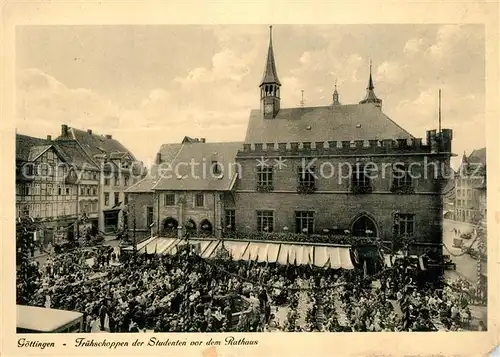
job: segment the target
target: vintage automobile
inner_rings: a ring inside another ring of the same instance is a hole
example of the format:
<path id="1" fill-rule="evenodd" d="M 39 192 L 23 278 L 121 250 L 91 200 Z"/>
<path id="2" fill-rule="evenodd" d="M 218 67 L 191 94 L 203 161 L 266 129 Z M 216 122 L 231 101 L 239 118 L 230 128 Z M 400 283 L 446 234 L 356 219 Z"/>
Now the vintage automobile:
<path id="1" fill-rule="evenodd" d="M 443 258 L 443 265 L 445 270 L 456 270 L 456 263 L 454 263 L 451 259 L 449 255 L 444 255 Z"/>

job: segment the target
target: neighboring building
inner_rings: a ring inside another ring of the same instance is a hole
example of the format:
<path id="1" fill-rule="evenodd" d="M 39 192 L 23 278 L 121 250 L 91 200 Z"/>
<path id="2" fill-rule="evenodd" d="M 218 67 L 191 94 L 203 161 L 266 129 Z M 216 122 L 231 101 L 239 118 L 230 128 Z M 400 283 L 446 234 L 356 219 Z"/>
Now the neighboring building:
<path id="1" fill-rule="evenodd" d="M 447 183 L 443 191 L 443 205 L 444 203 L 443 212 L 443 218 L 453 220 L 455 213 L 455 202 L 456 194 L 455 185 L 455 181 L 456 171 L 455 173 L 452 168 L 448 177 Z"/>
<path id="2" fill-rule="evenodd" d="M 385 115 L 382 110 L 382 100 L 376 97 L 370 68 L 366 97 L 357 104 L 340 105 L 338 90 L 334 92 L 332 105 L 316 107 L 280 108 L 280 83 L 277 73 L 271 38 L 264 75 L 260 85 L 260 109 L 251 111 L 243 149 L 238 152 L 236 160 L 241 167 L 241 175 L 236 182 L 235 195 L 235 224 L 238 231 L 260 231 L 264 234 L 273 232 L 314 233 L 320 234 L 349 231 L 354 237 L 378 237 L 389 244 L 397 236 L 415 239 L 409 250 L 415 255 L 431 250 L 441 252 L 443 207 L 443 173 L 433 174 L 435 166 L 450 169 L 452 131 L 447 129 L 427 131 L 427 141 L 425 145 Z M 339 180 L 339 171 L 346 177 Z M 347 166 L 353 170 L 350 174 Z"/>
<path id="3" fill-rule="evenodd" d="M 86 217 L 93 227 L 98 228 L 99 212 L 99 194 L 100 170 L 86 154 L 76 141 L 72 140 L 58 140 L 55 145 L 66 155 L 67 161 L 77 172 L 78 181 L 77 198 L 78 203 L 77 210 L 79 218 Z"/>
<path id="4" fill-rule="evenodd" d="M 475 150 L 467 157 L 464 153 L 460 167 L 455 176 L 455 220 L 470 223 L 474 223 L 479 219 L 486 214 L 486 148 Z"/>
<path id="5" fill-rule="evenodd" d="M 86 156 L 82 149 L 68 142 L 54 142 L 50 135 L 45 139 L 16 134 L 16 218 L 26 212 L 44 227 L 39 232 L 45 243 L 52 242 L 55 232 L 70 240 L 75 237 L 75 223 L 81 212 L 87 212 L 89 218 L 96 218 L 97 208 L 97 195 L 90 196 L 90 203 L 80 197 L 79 189 L 88 185 L 95 186 L 98 181 L 99 174 L 98 169 Z M 88 210 L 82 209 L 89 206 Z"/>
<path id="6" fill-rule="evenodd" d="M 154 228 L 153 231 L 163 236 L 181 236 L 188 233 L 192 236 L 221 236 L 225 221 L 234 215 L 234 199 L 231 192 L 235 182 L 237 173 L 234 162 L 238 149 L 242 148 L 242 143 L 206 143 L 204 139 L 193 139 L 186 137 L 181 144 L 168 144 L 161 147 L 156 160 L 156 165 L 144 179 L 127 190 L 129 197 L 129 213 L 130 228 L 135 215 L 136 231 L 149 231 L 151 224 Z"/>
<path id="7" fill-rule="evenodd" d="M 85 131 L 63 125 L 61 126 L 61 135 L 55 140 L 60 141 L 73 140 L 79 145 L 90 159 L 100 170 L 98 199 L 99 205 L 98 209 L 99 215 L 99 230 L 108 233 L 116 232 L 123 228 L 123 219 L 122 208 L 126 205 L 124 191 L 130 186 L 142 179 L 145 173 L 142 162 L 138 162 L 130 151 L 125 148 L 122 144 L 110 135 L 101 135 L 94 133 L 90 130 Z M 95 192 L 91 191 L 92 196 Z"/>

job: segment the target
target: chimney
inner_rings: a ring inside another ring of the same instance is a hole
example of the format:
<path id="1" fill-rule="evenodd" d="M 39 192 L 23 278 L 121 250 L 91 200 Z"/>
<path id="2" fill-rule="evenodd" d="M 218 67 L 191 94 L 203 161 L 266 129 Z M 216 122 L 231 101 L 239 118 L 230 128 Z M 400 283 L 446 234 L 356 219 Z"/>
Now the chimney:
<path id="1" fill-rule="evenodd" d="M 200 138 L 200 142 L 202 143 L 206 143 L 206 138 Z"/>
<path id="2" fill-rule="evenodd" d="M 51 135 L 47 135 L 47 141 L 52 141 L 52 139 Z"/>
<path id="3" fill-rule="evenodd" d="M 108 134 L 105 135 L 106 139 L 112 139 L 112 135 Z"/>
<path id="4" fill-rule="evenodd" d="M 157 165 L 161 164 L 161 154 L 159 151 L 156 155 L 156 163 Z"/>
<path id="5" fill-rule="evenodd" d="M 88 129 L 87 132 L 89 135 L 92 135 L 92 130 L 90 129 Z"/>
<path id="6" fill-rule="evenodd" d="M 66 124 L 62 124 L 61 127 L 61 136 L 68 136 L 68 126 Z"/>

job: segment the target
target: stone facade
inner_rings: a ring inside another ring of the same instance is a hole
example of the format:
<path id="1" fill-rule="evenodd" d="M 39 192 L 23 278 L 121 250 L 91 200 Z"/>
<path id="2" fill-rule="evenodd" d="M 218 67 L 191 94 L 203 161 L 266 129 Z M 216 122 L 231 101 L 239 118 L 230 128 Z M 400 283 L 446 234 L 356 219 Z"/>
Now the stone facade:
<path id="1" fill-rule="evenodd" d="M 273 211 L 274 232 L 286 231 L 300 233 L 297 224 L 296 212 L 313 212 L 313 233 L 352 230 L 359 219 L 368 219 L 374 223 L 373 236 L 377 236 L 386 241 L 391 241 L 393 233 L 393 214 L 396 210 L 403 216 L 411 215 L 413 219 L 412 235 L 420 246 L 414 249 L 421 251 L 432 245 L 441 244 L 442 230 L 441 221 L 443 212 L 442 185 L 438 175 L 444 170 L 449 169 L 449 155 L 445 153 L 451 151 L 451 132 L 445 131 L 442 135 L 442 153 L 431 145 L 435 137 L 430 136 L 429 145 L 423 145 L 420 139 L 416 139 L 410 143 L 375 140 L 368 142 L 353 143 L 347 142 L 342 146 L 329 143 L 316 143 L 310 150 L 308 143 L 291 145 L 268 149 L 261 144 L 245 145 L 243 150 L 237 154 L 237 162 L 241 168 L 241 174 L 236 186 L 235 195 L 236 226 L 238 231 L 257 230 L 257 211 Z M 372 167 L 370 183 L 371 193 L 354 193 L 352 175 L 356 168 L 368 163 Z M 269 192 L 258 192 L 258 182 L 259 161 L 267 160 L 273 165 L 272 188 Z M 395 172 L 393 167 L 400 168 L 404 165 L 411 167 L 410 191 L 406 193 L 395 193 Z M 310 193 L 298 193 L 299 169 L 313 166 L 315 176 L 314 183 L 314 191 Z M 282 167 L 276 166 L 277 160 L 282 160 Z"/>

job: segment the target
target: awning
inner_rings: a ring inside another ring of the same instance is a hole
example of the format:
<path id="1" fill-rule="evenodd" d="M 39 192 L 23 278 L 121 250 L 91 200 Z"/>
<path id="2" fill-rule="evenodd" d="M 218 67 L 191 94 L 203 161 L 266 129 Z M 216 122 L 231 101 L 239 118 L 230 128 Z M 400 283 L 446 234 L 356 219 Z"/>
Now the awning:
<path id="1" fill-rule="evenodd" d="M 354 269 L 349 247 L 330 246 L 307 244 L 292 244 L 277 242 L 264 242 L 229 240 L 224 240 L 224 247 L 230 254 L 233 260 L 255 261 L 261 263 L 277 263 L 283 265 L 289 265 L 301 266 L 310 265 L 322 268 L 341 269 Z M 182 245 L 188 244 L 195 245 L 200 256 L 205 259 L 212 258 L 216 256 L 218 250 L 222 248 L 222 241 L 214 239 L 190 239 L 187 242 L 185 239 L 158 237 L 152 237 L 142 242 L 137 245 L 137 250 L 140 254 L 147 253 L 151 254 L 174 255 Z M 127 250 L 132 250 L 131 246 L 122 249 Z"/>
<path id="2" fill-rule="evenodd" d="M 137 244 L 137 249 L 138 251 L 148 244 L 158 238 L 156 237 L 151 237 Z M 127 251 L 131 251 L 133 250 L 133 246 L 131 245 L 129 246 L 127 246 L 123 248 L 121 249 Z"/>

